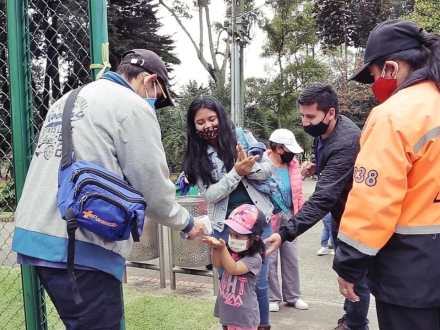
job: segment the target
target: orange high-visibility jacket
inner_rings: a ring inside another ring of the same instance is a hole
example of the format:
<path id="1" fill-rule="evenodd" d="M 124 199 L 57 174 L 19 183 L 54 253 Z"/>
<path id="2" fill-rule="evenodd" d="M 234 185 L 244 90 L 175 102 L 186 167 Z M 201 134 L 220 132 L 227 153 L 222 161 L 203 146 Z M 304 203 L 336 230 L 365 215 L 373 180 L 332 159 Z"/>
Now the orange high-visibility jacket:
<path id="1" fill-rule="evenodd" d="M 362 133 L 360 142 L 361 148 L 355 164 L 353 187 L 349 195 L 337 237 L 342 241 L 334 263 L 334 268 L 340 276 L 350 281 L 357 281 L 368 266 L 368 278 L 370 290 L 378 300 L 398 305 L 423 308 L 440 306 L 440 175 L 440 94 L 434 83 L 425 80 L 400 90 L 384 103 L 373 109 L 368 118 Z"/>

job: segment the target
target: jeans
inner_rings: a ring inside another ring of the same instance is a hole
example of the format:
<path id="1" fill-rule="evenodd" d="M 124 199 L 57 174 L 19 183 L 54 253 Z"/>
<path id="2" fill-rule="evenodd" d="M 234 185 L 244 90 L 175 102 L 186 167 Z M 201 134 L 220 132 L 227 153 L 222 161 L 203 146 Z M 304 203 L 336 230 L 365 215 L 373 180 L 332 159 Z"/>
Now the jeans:
<path id="1" fill-rule="evenodd" d="M 333 238 L 331 234 L 331 214 L 329 213 L 322 219 L 324 226 L 322 231 L 321 240 L 321 246 L 323 247 L 327 247 L 329 238 L 332 246 L 334 245 L 333 240 Z"/>
<path id="2" fill-rule="evenodd" d="M 87 329 L 102 330 L 119 330 L 121 320 L 123 316 L 122 287 L 122 283 L 111 275 L 101 271 L 83 270 L 75 269 L 75 274 L 83 302 L 78 305 L 75 303 L 71 289 L 70 281 L 66 269 L 61 269 L 37 266 L 35 268 L 38 276 L 44 288 L 51 299 L 57 311 L 67 330 Z"/>
<path id="3" fill-rule="evenodd" d="M 352 302 L 345 298 L 344 309 L 347 319 L 347 326 L 352 330 L 368 330 L 369 321 L 367 317 L 369 308 L 370 298 L 370 294 L 369 289 L 367 284 L 366 275 L 364 274 L 362 278 L 358 283 L 354 283 L 354 289 L 355 293 L 359 296 L 360 300 L 359 302 Z M 337 243 L 338 225 L 335 220 L 331 216 L 331 230 L 334 246 L 335 252 L 337 247 Z"/>
<path id="4" fill-rule="evenodd" d="M 264 326 L 270 324 L 269 315 L 269 305 L 268 280 L 269 260 L 270 256 L 266 256 L 262 265 L 260 273 L 256 283 L 256 291 L 257 299 L 259 304 L 260 316 L 260 325 Z M 221 238 L 226 242 L 228 241 L 229 233 L 226 225 L 224 229 L 221 233 L 215 229 L 212 235 L 213 236 L 218 239 Z M 272 233 L 272 228 L 270 222 L 268 222 L 265 227 L 261 238 L 263 240 L 269 237 Z M 224 271 L 224 267 L 218 269 L 219 279 L 220 281 Z M 266 244 L 266 249 L 268 246 Z"/>

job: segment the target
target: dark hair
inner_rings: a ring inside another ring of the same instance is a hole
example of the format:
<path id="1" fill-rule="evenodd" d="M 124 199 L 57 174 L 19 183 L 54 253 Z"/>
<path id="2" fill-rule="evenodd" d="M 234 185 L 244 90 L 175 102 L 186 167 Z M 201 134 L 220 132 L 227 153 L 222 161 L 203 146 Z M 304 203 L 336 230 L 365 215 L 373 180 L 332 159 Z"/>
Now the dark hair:
<path id="1" fill-rule="evenodd" d="M 240 258 L 243 258 L 247 256 L 252 256 L 258 253 L 261 255 L 263 263 L 264 263 L 265 257 L 265 245 L 261 237 L 257 240 L 257 235 L 253 234 L 249 234 L 249 239 L 252 243 L 250 247 L 246 250 L 242 252 L 239 252 L 238 254 Z M 234 253 L 233 251 L 229 249 L 229 246 L 228 249 L 230 253 Z"/>
<path id="2" fill-rule="evenodd" d="M 143 68 L 143 67 L 129 63 L 124 63 L 119 65 L 116 71 L 119 75 L 124 74 L 127 78 L 130 83 L 132 80 L 137 78 L 141 73 L 145 72 L 149 74 L 152 74 Z M 123 60 L 127 59 L 136 58 L 136 56 L 133 52 L 133 54 L 129 54 L 124 57 Z M 165 82 L 162 81 L 159 76 L 157 78 L 162 86 L 166 86 Z M 167 97 L 169 97 L 168 94 Z"/>
<path id="3" fill-rule="evenodd" d="M 116 71 L 119 74 L 124 74 L 130 82 L 131 81 L 138 77 L 139 73 L 140 74 L 147 71 L 145 69 L 139 66 L 128 63 L 124 63 L 119 65 Z M 123 58 L 126 59 L 134 58 L 134 54 L 128 54 L 128 55 Z"/>
<path id="4" fill-rule="evenodd" d="M 396 53 L 384 56 L 377 59 L 371 62 L 379 67 L 383 67 L 386 61 L 399 60 L 406 62 L 410 67 L 412 71 L 415 71 L 422 68 L 426 68 L 428 77 L 428 79 L 436 83 L 437 88 L 440 90 L 440 38 L 433 34 L 421 31 L 419 35 L 419 40 L 421 44 L 421 47 L 406 50 Z"/>
<path id="5" fill-rule="evenodd" d="M 278 147 L 282 147 L 285 145 L 283 144 L 278 143 L 270 141 L 269 142 L 269 147 L 270 147 L 272 151 L 275 151 Z"/>
<path id="6" fill-rule="evenodd" d="M 337 116 L 339 112 L 339 104 L 337 94 L 333 87 L 329 84 L 319 83 L 313 83 L 306 87 L 300 94 L 297 102 L 301 105 L 311 105 L 317 103 L 317 109 L 326 113 L 333 107 Z"/>
<path id="7" fill-rule="evenodd" d="M 186 174 L 189 183 L 193 185 L 197 184 L 198 179 L 201 179 L 204 185 L 209 185 L 217 182 L 212 176 L 213 165 L 210 160 L 207 150 L 208 146 L 208 141 L 199 137 L 196 131 L 194 120 L 196 113 L 202 108 L 207 108 L 216 112 L 219 123 L 219 133 L 217 139 L 217 144 L 216 149 L 218 157 L 222 160 L 227 171 L 230 171 L 233 167 L 237 158 L 236 146 L 237 141 L 234 129 L 234 125 L 227 115 L 225 110 L 218 100 L 211 96 L 200 96 L 191 103 L 187 112 L 187 143 L 183 165 L 183 170 Z"/>

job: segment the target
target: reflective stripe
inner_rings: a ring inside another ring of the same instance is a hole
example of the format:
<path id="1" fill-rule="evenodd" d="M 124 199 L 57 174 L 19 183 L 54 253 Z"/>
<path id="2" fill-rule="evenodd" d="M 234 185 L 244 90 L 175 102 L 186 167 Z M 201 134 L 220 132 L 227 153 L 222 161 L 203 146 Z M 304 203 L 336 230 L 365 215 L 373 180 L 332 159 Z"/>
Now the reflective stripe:
<path id="1" fill-rule="evenodd" d="M 410 226 L 412 227 L 404 226 L 398 226 L 400 225 L 396 226 L 395 233 L 400 234 L 407 235 L 428 234 L 439 234 L 440 232 L 440 225 L 422 226 Z"/>
<path id="2" fill-rule="evenodd" d="M 418 142 L 414 145 L 413 149 L 415 154 L 417 154 L 430 140 L 435 138 L 439 136 L 440 134 L 440 126 L 438 126 L 430 130 L 424 135 L 422 136 Z"/>
<path id="3" fill-rule="evenodd" d="M 342 241 L 358 250 L 359 251 L 367 255 L 374 256 L 379 252 L 379 249 L 376 249 L 365 245 L 353 239 L 341 232 L 339 232 L 337 237 Z"/>

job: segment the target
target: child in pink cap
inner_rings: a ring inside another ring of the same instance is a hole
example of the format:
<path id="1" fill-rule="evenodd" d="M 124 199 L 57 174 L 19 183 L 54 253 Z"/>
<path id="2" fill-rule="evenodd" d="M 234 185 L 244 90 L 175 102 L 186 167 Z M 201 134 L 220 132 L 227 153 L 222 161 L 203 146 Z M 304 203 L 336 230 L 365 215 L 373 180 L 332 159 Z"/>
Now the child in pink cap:
<path id="1" fill-rule="evenodd" d="M 229 217 L 224 222 L 229 231 L 229 237 L 227 245 L 223 239 L 217 240 L 216 238 L 207 236 L 203 238 L 203 242 L 212 246 L 212 263 L 215 268 L 223 267 L 225 271 L 222 277 L 215 307 L 214 316 L 219 317 L 224 330 L 257 330 L 260 322 L 259 307 L 255 290 L 256 283 L 265 254 L 265 246 L 261 238 L 266 222 L 265 216 L 255 205 L 243 204 L 232 211 Z"/>

